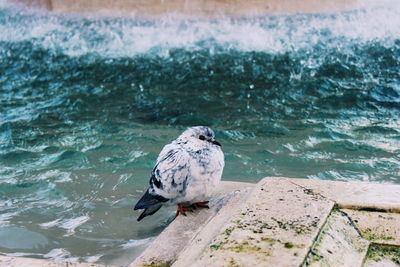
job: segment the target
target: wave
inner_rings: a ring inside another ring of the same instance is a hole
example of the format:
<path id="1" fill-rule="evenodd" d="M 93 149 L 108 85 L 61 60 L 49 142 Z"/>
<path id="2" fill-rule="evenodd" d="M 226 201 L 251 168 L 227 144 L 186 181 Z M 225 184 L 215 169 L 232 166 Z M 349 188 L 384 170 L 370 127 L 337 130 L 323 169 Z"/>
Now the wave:
<path id="1" fill-rule="evenodd" d="M 168 15 L 157 20 L 134 17 L 107 17 L 96 15 L 63 15 L 15 7 L 0 0 L 0 133 L 0 224 L 19 225 L 29 217 L 32 222 L 25 225 L 34 232 L 43 233 L 50 240 L 45 249 L 22 252 L 47 258 L 116 263 L 120 255 L 122 265 L 132 261 L 131 257 L 146 245 L 149 237 L 161 231 L 169 221 L 152 220 L 148 225 L 135 225 L 131 210 L 132 202 L 142 194 L 158 152 L 187 126 L 205 124 L 213 127 L 224 149 L 226 160 L 224 179 L 254 182 L 265 176 L 281 176 L 320 179 L 384 181 L 399 183 L 400 88 L 399 84 L 400 52 L 400 3 L 329 14 L 268 15 L 254 18 L 193 19 Z M 163 210 L 159 216 L 166 219 L 172 211 Z"/>
<path id="2" fill-rule="evenodd" d="M 192 51 L 206 48 L 212 53 L 217 53 L 223 46 L 223 50 L 258 51 L 270 53 L 284 53 L 302 50 L 313 51 L 315 46 L 332 48 L 349 49 L 348 42 L 367 43 L 372 41 L 379 42 L 388 47 L 392 46 L 394 42 L 400 38 L 399 27 L 400 4 L 396 1 L 376 6 L 376 3 L 358 10 L 346 11 L 340 13 L 307 15 L 301 14 L 288 16 L 280 15 L 269 15 L 253 18 L 194 19 L 175 15 L 166 15 L 159 19 L 146 19 L 138 17 L 106 17 L 94 14 L 84 16 L 46 13 L 39 11 L 18 8 L 4 4 L 0 8 L 0 42 L 22 42 L 27 41 L 51 51 L 71 56 L 79 56 L 87 54 L 94 54 L 109 58 L 130 57 L 145 54 L 149 54 L 168 57 L 171 49 L 182 48 Z M 317 60 L 312 60 L 307 64 L 312 65 L 318 64 Z M 344 45 L 343 40 L 348 40 Z"/>

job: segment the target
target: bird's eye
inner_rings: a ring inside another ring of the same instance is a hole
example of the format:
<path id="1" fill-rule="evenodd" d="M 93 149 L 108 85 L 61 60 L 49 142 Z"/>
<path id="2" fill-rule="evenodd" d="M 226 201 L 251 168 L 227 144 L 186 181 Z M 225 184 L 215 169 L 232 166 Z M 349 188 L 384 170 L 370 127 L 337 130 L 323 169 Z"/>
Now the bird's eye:
<path id="1" fill-rule="evenodd" d="M 201 135 L 199 137 L 200 140 L 205 140 L 206 139 L 205 136 Z"/>

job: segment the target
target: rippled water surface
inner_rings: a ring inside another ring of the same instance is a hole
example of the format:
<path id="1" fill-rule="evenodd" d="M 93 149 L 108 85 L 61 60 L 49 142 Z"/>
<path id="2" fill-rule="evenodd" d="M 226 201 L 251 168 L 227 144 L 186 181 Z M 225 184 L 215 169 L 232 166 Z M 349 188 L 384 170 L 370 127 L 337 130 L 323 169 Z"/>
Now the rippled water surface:
<path id="1" fill-rule="evenodd" d="M 217 19 L 191 19 L 169 16 L 156 20 L 137 18 L 121 18 L 51 14 L 24 9 L 0 2 L 0 254 L 120 264 L 127 264 L 165 227 L 173 211 L 165 209 L 141 223 L 136 222 L 137 213 L 131 208 L 146 187 L 151 170 L 160 149 L 189 125 L 208 125 L 214 128 L 225 153 L 226 165 L 223 180 L 256 182 L 265 176 L 283 176 L 316 179 L 351 180 L 400 183 L 400 6 L 394 2 L 390 5 L 331 14 L 297 15 L 273 15 L 255 18 Z"/>

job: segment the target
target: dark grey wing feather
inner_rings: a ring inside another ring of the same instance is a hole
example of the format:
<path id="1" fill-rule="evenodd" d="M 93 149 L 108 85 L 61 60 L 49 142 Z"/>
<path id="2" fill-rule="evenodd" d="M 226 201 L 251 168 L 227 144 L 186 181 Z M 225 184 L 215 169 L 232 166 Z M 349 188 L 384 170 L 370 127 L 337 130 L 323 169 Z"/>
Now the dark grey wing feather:
<path id="1" fill-rule="evenodd" d="M 149 188 L 137 203 L 134 208 L 134 210 L 140 209 L 144 209 L 144 210 L 137 220 L 139 221 L 145 217 L 153 214 L 158 211 L 161 207 L 163 202 L 165 202 L 169 200 L 158 195 L 153 195 L 149 193 Z"/>
<path id="2" fill-rule="evenodd" d="M 139 221 L 143 219 L 145 217 L 153 214 L 159 210 L 162 206 L 161 202 L 160 204 L 159 202 L 158 204 L 151 206 L 145 209 L 144 210 L 141 214 L 137 219 L 137 221 Z"/>
<path id="3" fill-rule="evenodd" d="M 157 163 L 152 172 L 150 180 L 150 186 L 146 192 L 137 203 L 134 208 L 135 210 L 140 209 L 144 209 L 144 212 L 139 216 L 138 221 L 139 221 L 145 217 L 153 214 L 159 210 L 163 203 L 178 196 L 183 193 L 183 192 L 186 187 L 186 183 L 189 172 L 189 165 L 187 153 L 182 149 L 180 145 L 172 143 L 165 146 L 158 157 Z"/>
<path id="4" fill-rule="evenodd" d="M 160 204 L 160 203 L 168 201 L 168 199 L 158 195 L 154 195 L 149 193 L 149 190 L 146 191 L 146 192 L 137 203 L 134 208 L 134 210 L 140 209 L 144 209 L 150 207 L 154 205 Z"/>

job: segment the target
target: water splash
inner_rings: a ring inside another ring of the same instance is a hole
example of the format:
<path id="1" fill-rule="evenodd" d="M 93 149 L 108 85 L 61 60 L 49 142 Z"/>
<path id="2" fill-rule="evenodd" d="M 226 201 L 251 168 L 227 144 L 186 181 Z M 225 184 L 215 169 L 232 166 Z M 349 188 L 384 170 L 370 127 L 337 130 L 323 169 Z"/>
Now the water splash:
<path id="1" fill-rule="evenodd" d="M 51 15 L 37 11 L 6 8 L 2 10 L 0 33 L 0 41 L 7 42 L 33 42 L 37 46 L 57 53 L 61 53 L 71 56 L 81 56 L 85 54 L 95 54 L 110 58 L 129 57 L 149 53 L 160 56 L 168 56 L 171 49 L 182 48 L 193 51 L 206 48 L 213 52 L 217 51 L 219 47 L 244 51 L 261 51 L 269 53 L 283 53 L 302 50 L 307 50 L 316 46 L 326 46 L 333 49 L 349 50 L 348 42 L 366 43 L 373 41 L 381 41 L 386 47 L 391 47 L 395 41 L 399 39 L 400 13 L 400 5 L 397 0 L 383 5 L 372 3 L 360 10 L 322 15 L 296 15 L 284 16 L 272 15 L 254 18 L 226 18 L 210 20 L 204 19 L 190 19 L 173 15 L 167 15 L 157 20 L 138 18 L 134 19 L 128 18 L 99 17 L 94 14 L 87 18 L 59 14 Z"/>
<path id="2" fill-rule="evenodd" d="M 132 208 L 133 202 L 141 196 L 148 182 L 148 177 L 160 149 L 178 135 L 186 126 L 204 124 L 212 126 L 224 148 L 226 159 L 224 179 L 254 182 L 265 176 L 283 176 L 322 179 L 400 182 L 400 107 L 400 60 L 399 3 L 384 4 L 374 3 L 362 9 L 329 14 L 270 15 L 253 18 L 224 18 L 210 20 L 168 16 L 159 19 L 101 17 L 94 14 L 87 16 L 71 16 L 17 8 L 0 1 L 0 176 L 0 226 L 24 228 L 48 239 L 40 246 L 10 251 L 0 244 L 2 253 L 68 260 L 126 264 L 146 246 L 151 237 L 160 232 L 168 222 L 169 210 L 160 211 L 158 217 L 145 225 L 136 223 Z"/>

